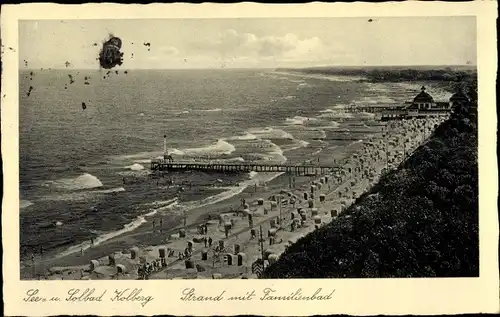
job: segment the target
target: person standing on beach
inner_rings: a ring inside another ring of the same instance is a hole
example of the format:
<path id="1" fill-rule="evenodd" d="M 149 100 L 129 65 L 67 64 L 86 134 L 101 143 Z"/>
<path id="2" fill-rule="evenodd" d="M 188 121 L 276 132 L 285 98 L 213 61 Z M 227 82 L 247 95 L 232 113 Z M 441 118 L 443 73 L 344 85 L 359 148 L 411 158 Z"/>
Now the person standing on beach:
<path id="1" fill-rule="evenodd" d="M 162 231 L 163 221 L 161 217 L 159 221 L 160 223 L 160 233 L 162 233 Z"/>
<path id="2" fill-rule="evenodd" d="M 91 246 L 94 246 L 94 239 L 95 238 L 91 237 Z"/>
<path id="3" fill-rule="evenodd" d="M 211 247 L 213 241 L 211 237 L 209 237 L 208 240 L 209 247 Z"/>

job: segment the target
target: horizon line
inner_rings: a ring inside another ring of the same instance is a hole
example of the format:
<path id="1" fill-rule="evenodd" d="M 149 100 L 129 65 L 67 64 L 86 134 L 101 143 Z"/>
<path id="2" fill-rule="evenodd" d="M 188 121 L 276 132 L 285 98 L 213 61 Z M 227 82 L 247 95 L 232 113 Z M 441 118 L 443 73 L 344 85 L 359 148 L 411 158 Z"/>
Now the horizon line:
<path id="1" fill-rule="evenodd" d="M 76 71 L 80 70 L 109 71 L 120 71 L 147 70 L 151 71 L 174 70 L 252 70 L 265 69 L 265 70 L 288 69 L 297 69 L 326 68 L 377 68 L 404 67 L 404 68 L 419 67 L 460 67 L 477 68 L 477 64 L 438 64 L 434 65 L 414 64 L 408 65 L 334 65 L 312 66 L 293 66 L 288 67 L 284 66 L 276 67 L 221 67 L 219 68 L 211 67 L 175 68 L 116 68 L 112 69 L 96 68 L 61 68 L 47 67 L 33 68 L 29 67 L 25 68 L 19 68 L 19 71 L 42 70 L 70 70 Z"/>

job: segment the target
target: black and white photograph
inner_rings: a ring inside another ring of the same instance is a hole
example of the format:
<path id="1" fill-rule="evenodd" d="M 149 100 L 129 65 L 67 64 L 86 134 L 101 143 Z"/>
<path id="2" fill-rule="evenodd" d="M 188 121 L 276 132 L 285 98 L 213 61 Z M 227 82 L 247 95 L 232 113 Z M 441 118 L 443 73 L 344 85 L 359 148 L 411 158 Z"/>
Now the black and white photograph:
<path id="1" fill-rule="evenodd" d="M 413 17 L 362 16 L 321 18 L 113 19 L 19 20 L 19 251 L 21 280 L 152 280 L 199 279 L 410 278 L 479 277 L 478 110 L 495 105 L 478 105 L 476 16 Z"/>

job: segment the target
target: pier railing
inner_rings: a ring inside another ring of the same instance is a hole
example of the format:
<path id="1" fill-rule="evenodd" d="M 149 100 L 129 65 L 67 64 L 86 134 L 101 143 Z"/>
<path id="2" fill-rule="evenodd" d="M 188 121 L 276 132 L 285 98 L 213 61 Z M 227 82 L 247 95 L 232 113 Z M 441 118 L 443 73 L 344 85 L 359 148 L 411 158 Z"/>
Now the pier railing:
<path id="1" fill-rule="evenodd" d="M 259 172 L 282 172 L 297 175 L 317 175 L 331 171 L 335 167 L 331 166 L 309 165 L 296 165 L 274 164 L 241 163 L 237 164 L 233 163 L 189 162 L 179 162 L 164 160 L 151 160 L 151 170 L 163 172 L 164 171 L 200 171 L 207 172 L 230 173 Z"/>

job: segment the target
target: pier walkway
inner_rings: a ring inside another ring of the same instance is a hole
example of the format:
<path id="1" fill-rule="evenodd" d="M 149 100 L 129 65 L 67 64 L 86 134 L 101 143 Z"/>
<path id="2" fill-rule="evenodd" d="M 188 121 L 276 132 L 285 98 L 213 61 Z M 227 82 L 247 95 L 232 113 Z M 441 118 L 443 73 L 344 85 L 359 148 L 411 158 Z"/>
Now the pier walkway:
<path id="1" fill-rule="evenodd" d="M 281 172 L 288 173 L 299 176 L 308 176 L 317 175 L 328 172 L 336 168 L 332 166 L 300 165 L 268 164 L 244 163 L 240 164 L 222 163 L 212 163 L 208 162 L 204 163 L 196 162 L 179 162 L 164 160 L 153 160 L 151 163 L 151 170 L 154 171 L 197 171 L 210 172 L 229 173 L 260 172 Z"/>

